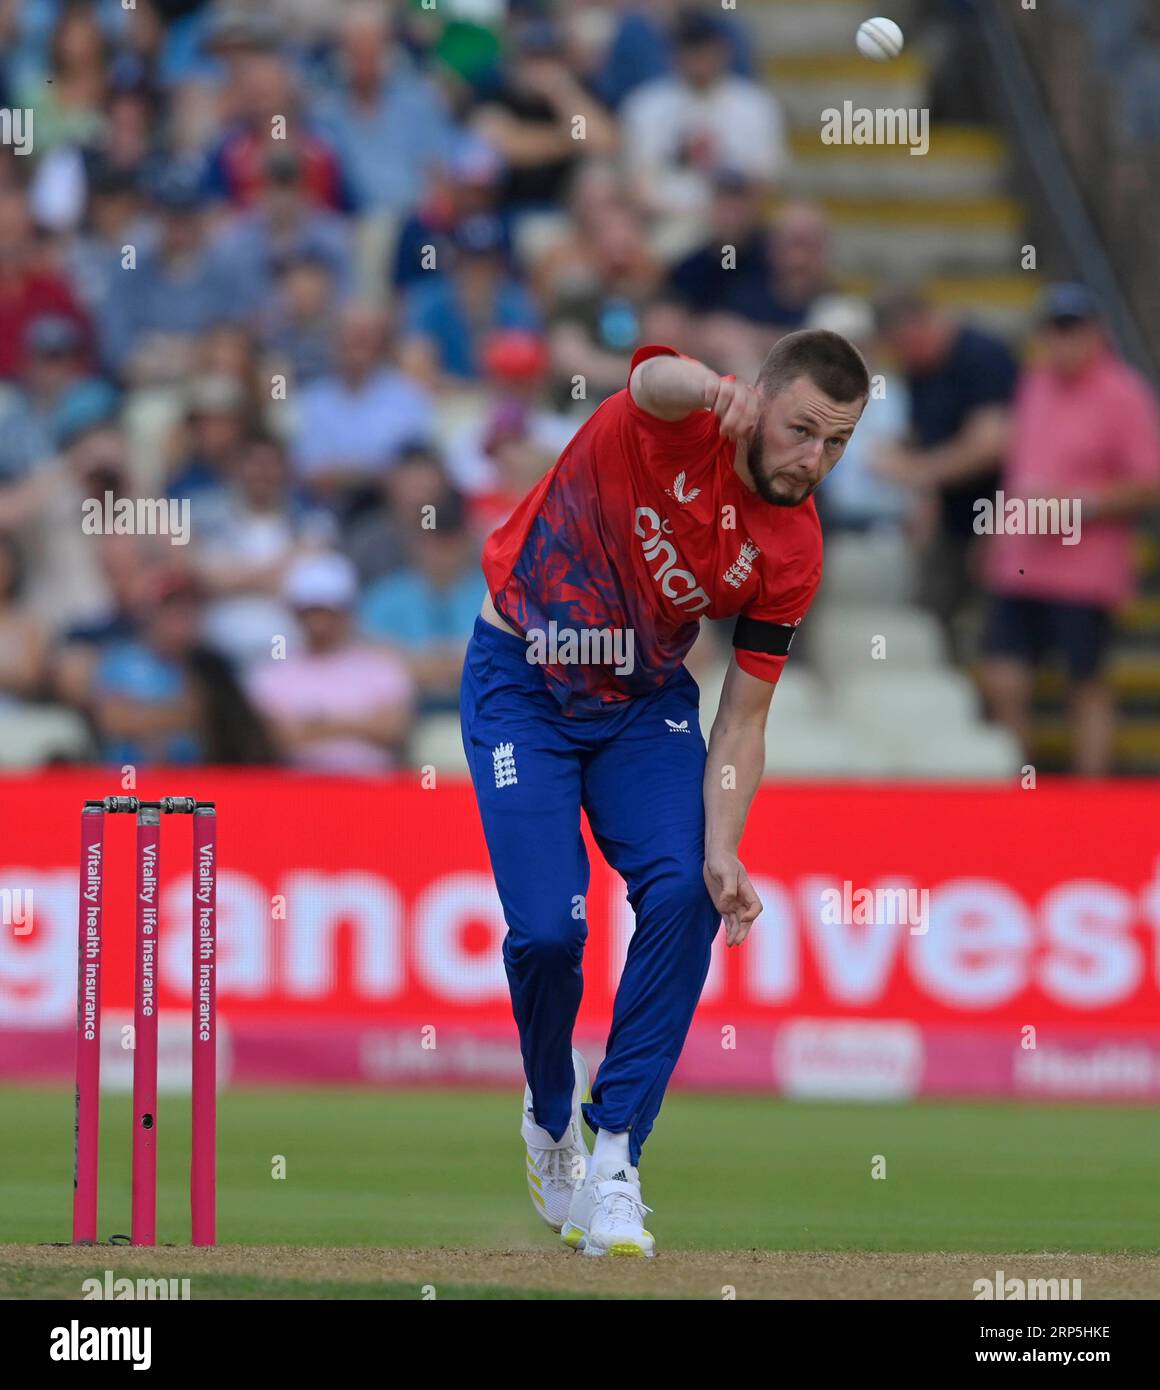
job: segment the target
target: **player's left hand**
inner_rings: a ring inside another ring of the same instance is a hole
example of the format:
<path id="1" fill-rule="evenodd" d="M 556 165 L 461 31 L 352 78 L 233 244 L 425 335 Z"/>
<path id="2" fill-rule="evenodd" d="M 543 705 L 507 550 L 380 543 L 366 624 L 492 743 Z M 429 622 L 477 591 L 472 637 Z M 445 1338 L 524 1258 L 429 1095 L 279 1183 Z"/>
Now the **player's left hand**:
<path id="1" fill-rule="evenodd" d="M 762 904 L 740 860 L 734 855 L 721 854 L 705 858 L 704 879 L 713 902 L 725 922 L 727 946 L 739 945 L 745 940 L 752 924 L 762 911 Z"/>

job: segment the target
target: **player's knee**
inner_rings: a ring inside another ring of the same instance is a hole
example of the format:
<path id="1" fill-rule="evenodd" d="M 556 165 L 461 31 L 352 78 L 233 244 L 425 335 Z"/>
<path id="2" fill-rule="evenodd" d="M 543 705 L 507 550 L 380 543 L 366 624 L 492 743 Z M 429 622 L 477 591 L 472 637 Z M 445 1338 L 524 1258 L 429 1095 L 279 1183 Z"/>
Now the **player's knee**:
<path id="1" fill-rule="evenodd" d="M 553 970 L 578 966 L 582 959 L 585 935 L 582 924 L 567 923 L 556 930 L 548 929 L 525 935 L 518 940 L 510 943 L 508 953 L 511 964 L 516 968 Z"/>
<path id="2" fill-rule="evenodd" d="M 646 896 L 643 908 L 646 912 L 693 930 L 700 930 L 713 914 L 712 902 L 705 884 L 700 863 L 694 867 L 682 868 L 665 875 Z"/>

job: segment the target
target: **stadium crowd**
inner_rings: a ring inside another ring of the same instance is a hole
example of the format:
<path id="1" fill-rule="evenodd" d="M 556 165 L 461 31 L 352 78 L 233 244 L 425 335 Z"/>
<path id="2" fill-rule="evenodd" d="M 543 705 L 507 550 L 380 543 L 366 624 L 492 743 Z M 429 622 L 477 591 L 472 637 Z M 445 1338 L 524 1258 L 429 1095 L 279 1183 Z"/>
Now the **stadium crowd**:
<path id="1" fill-rule="evenodd" d="M 818 500 L 827 530 L 904 532 L 924 553 L 923 589 L 948 628 L 978 576 L 970 561 L 971 498 L 989 477 L 996 486 L 1020 367 L 1011 345 L 942 311 L 917 287 L 888 288 L 876 305 L 841 291 L 825 212 L 784 192 L 791 147 L 776 90 L 755 72 L 744 23 L 725 10 L 653 3 L 275 3 L 243 9 L 193 0 L 1 0 L 0 105 L 32 114 L 31 139 L 0 144 L 0 706 L 56 704 L 79 712 L 109 763 L 277 761 L 306 768 L 375 772 L 406 758 L 417 719 L 455 709 L 462 652 L 481 601 L 480 546 L 600 401 L 624 385 L 634 347 L 659 340 L 749 379 L 778 333 L 827 326 L 853 337 L 888 386 Z M 1064 357 L 1099 307 L 1066 296 L 1047 305 Z M 116 525 L 117 499 L 170 499 L 175 527 Z M 1024 612 L 1007 614 L 1003 642 L 1034 644 Z M 712 662 L 729 640 L 710 627 L 694 659 Z M 1150 436 L 1134 452 L 1141 484 L 1153 465 Z M 103 502 L 99 528 L 81 524 L 87 498 Z"/>

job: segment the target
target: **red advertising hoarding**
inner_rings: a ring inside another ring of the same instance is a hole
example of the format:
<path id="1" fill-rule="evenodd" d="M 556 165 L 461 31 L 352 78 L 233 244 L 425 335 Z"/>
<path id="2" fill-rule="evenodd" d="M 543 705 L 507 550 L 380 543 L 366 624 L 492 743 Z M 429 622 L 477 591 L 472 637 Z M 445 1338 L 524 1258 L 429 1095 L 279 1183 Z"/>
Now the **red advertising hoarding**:
<path id="1" fill-rule="evenodd" d="M 721 938 L 676 1084 L 827 1096 L 903 1097 L 921 1093 L 1132 1099 L 1160 1097 L 1160 786 L 1154 783 L 1087 784 L 1061 781 L 1030 788 L 764 784 L 755 802 L 741 851 L 766 909 L 745 947 L 727 951 Z M 521 1072 L 500 953 L 504 926 L 469 785 L 448 779 L 426 787 L 418 775 L 370 781 L 200 769 L 148 775 L 137 795 L 192 794 L 219 802 L 219 997 L 222 1073 L 227 1082 L 517 1083 Z M 79 817 L 83 798 L 124 791 L 107 773 L 71 771 L 0 781 L 0 1078 L 61 1079 L 70 1073 L 75 1025 Z M 164 824 L 159 967 L 163 1081 L 188 1074 L 191 832 L 186 818 Z M 106 821 L 105 1053 L 114 1083 L 128 1072 L 120 1029 L 131 1013 L 133 818 L 119 815 Z M 590 842 L 589 932 L 578 1042 L 599 1057 L 633 920 L 622 886 Z M 534 838 L 528 842 L 528 873 L 537 872 Z"/>

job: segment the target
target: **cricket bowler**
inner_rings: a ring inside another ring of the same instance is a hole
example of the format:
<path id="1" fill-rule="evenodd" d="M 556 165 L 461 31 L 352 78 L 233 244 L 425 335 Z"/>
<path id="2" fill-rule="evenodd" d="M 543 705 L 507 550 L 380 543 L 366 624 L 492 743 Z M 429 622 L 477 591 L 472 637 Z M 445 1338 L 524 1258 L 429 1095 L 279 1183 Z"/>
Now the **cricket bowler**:
<path id="1" fill-rule="evenodd" d="M 723 918 L 729 947 L 742 944 L 762 907 L 737 853 L 743 826 L 765 766 L 765 725 L 773 690 L 821 578 L 823 540 L 812 494 L 840 458 L 870 394 L 868 371 L 857 349 L 832 331 L 803 331 L 779 339 L 750 386 L 663 346 L 642 346 L 632 358 L 628 384 L 596 408 L 549 471 L 485 545 L 482 562 L 488 593 L 467 650 L 460 697 L 463 737 L 507 930 L 502 949 L 527 1082 L 522 1126 L 532 1204 L 568 1246 L 587 1255 L 654 1255 L 637 1168 L 707 976 L 712 941 Z M 579 825 L 582 807 L 601 853 L 625 881 L 636 922 L 616 995 L 607 1049 L 589 1096 L 586 1066 L 571 1041 L 581 997 L 589 865 Z M 698 723 L 698 687 L 683 663 L 703 617 L 736 617 L 732 657 L 706 751 Z M 581 1119 L 596 1136 L 590 1155 Z"/>

